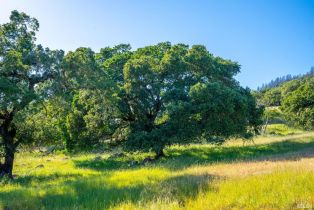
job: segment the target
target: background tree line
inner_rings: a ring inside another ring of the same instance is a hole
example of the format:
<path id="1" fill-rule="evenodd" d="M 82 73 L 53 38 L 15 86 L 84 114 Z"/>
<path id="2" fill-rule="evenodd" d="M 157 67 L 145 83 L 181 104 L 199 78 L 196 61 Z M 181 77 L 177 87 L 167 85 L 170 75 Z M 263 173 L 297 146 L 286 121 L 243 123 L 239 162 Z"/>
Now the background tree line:
<path id="1" fill-rule="evenodd" d="M 258 91 L 264 91 L 271 88 L 277 87 L 284 83 L 289 81 L 303 78 L 308 77 L 310 77 L 314 75 L 314 67 L 311 67 L 310 71 L 304 74 L 296 75 L 293 76 L 290 74 L 280 77 L 275 78 L 277 79 L 272 80 L 268 83 L 262 84 L 262 86 L 257 88 Z"/>
<path id="2" fill-rule="evenodd" d="M 310 72 L 299 78 L 289 81 L 283 83 L 277 87 L 272 88 L 254 92 L 254 96 L 256 97 L 259 104 L 268 107 L 273 107 L 266 110 L 266 115 L 273 119 L 281 120 L 298 127 L 307 130 L 314 130 L 314 75 Z"/>

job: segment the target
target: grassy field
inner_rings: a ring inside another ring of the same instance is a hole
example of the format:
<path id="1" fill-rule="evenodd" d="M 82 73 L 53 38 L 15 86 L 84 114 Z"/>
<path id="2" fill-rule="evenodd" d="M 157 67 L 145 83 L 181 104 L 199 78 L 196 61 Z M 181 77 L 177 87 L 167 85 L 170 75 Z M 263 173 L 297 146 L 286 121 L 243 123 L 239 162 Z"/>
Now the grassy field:
<path id="1" fill-rule="evenodd" d="M 288 135 L 299 134 L 303 132 L 302 130 L 296 128 L 290 127 L 284 124 L 272 124 L 268 126 L 267 131 L 266 133 L 272 135 L 281 135 L 283 136 Z"/>
<path id="2" fill-rule="evenodd" d="M 83 154 L 71 156 L 60 154 L 55 154 L 43 157 L 38 154 L 17 154 L 14 174 L 18 174 L 14 181 L 4 180 L 0 183 L 0 208 L 5 209 L 287 209 L 314 208 L 314 133 L 303 133 L 297 132 L 297 134 L 284 136 L 264 136 L 256 138 L 254 142 L 246 142 L 243 147 L 242 141 L 236 140 L 231 141 L 222 146 L 199 145 L 181 146 L 174 146 L 166 150 L 167 158 L 162 159 L 157 162 L 144 165 L 138 163 L 150 154 L 128 154 L 124 156 L 111 157 L 112 154 Z"/>

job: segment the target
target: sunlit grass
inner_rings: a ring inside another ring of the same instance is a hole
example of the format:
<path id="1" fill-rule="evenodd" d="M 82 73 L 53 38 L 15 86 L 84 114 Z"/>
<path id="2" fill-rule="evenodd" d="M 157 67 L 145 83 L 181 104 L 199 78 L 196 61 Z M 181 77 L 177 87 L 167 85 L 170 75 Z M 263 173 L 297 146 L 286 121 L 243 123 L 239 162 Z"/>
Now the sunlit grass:
<path id="1" fill-rule="evenodd" d="M 189 200 L 186 205 L 187 209 L 204 209 L 204 207 L 210 207 L 213 209 L 227 209 L 234 206 L 237 209 L 287 209 L 296 208 L 298 204 L 305 204 L 312 205 L 314 201 L 314 176 L 313 172 L 301 170 L 287 169 L 283 171 L 275 171 L 269 174 L 226 180 L 216 183 L 216 190 L 210 191 L 198 196 L 196 200 Z"/>
<path id="2" fill-rule="evenodd" d="M 309 208 L 313 207 L 314 203 L 314 174 L 305 170 L 291 170 L 275 171 L 269 174 L 246 177 L 240 177 L 223 180 L 216 180 L 212 182 L 207 190 L 200 192 L 197 196 L 188 198 L 183 203 L 178 200 L 168 200 L 166 197 L 163 201 L 161 197 L 151 202 L 134 204 L 130 202 L 120 204 L 113 209 L 197 209 L 201 210 L 206 209 L 296 209 L 305 206 Z"/>
<path id="3" fill-rule="evenodd" d="M 314 207 L 314 133 L 303 133 L 298 135 L 275 137 L 258 137 L 254 143 L 248 143 L 243 148 L 241 140 L 234 140 L 221 146 L 205 145 L 174 146 L 166 150 L 167 157 L 155 163 L 130 165 L 131 162 L 138 161 L 152 154 L 128 154 L 122 157 L 110 158 L 110 154 L 81 154 L 69 156 L 63 154 L 44 156 L 37 154 L 21 153 L 17 155 L 14 172 L 17 175 L 13 181 L 3 179 L 0 184 L 0 209 L 161 209 L 292 209 L 304 205 Z"/>
<path id="4" fill-rule="evenodd" d="M 301 130 L 296 128 L 290 127 L 288 125 L 282 124 L 271 124 L 267 126 L 266 134 L 277 135 L 286 135 L 299 134 L 303 132 L 305 132 Z"/>

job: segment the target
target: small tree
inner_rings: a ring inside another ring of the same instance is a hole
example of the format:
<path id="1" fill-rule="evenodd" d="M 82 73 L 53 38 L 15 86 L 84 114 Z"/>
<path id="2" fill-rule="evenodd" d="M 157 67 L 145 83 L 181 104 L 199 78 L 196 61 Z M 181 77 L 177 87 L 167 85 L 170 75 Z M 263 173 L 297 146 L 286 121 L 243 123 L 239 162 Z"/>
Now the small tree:
<path id="1" fill-rule="evenodd" d="M 12 179 L 12 173 L 14 157 L 17 147 L 21 144 L 26 142 L 25 133 L 22 133 L 20 128 L 24 126 L 23 120 L 27 118 L 28 114 L 36 109 L 37 105 L 53 94 L 53 80 L 59 76 L 59 70 L 63 55 L 63 51 L 52 51 L 39 45 L 35 45 L 35 35 L 38 30 L 39 25 L 37 20 L 17 11 L 12 11 L 10 18 L 10 22 L 0 26 L 0 132 L 1 138 L 0 145 L 4 153 L 4 162 L 0 168 L 0 175 L 7 175 Z"/>

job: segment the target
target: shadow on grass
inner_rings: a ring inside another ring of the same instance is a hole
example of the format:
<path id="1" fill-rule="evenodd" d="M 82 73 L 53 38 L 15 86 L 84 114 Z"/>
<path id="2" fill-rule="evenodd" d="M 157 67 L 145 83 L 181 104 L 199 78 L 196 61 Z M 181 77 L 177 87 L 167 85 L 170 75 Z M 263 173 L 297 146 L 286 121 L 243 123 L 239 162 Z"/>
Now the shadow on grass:
<path id="1" fill-rule="evenodd" d="M 71 180 L 74 180 L 79 179 L 83 176 L 80 174 L 62 174 L 54 173 L 56 174 L 46 175 L 31 175 L 19 176 L 13 180 L 9 180 L 9 183 L 16 183 L 24 187 L 29 187 L 34 185 L 34 183 L 48 183 L 49 185 L 49 181 L 58 180 L 62 180 L 63 182 L 67 182 Z"/>
<path id="2" fill-rule="evenodd" d="M 294 141 L 290 140 L 261 145 L 241 146 L 232 146 L 226 147 L 222 146 L 212 147 L 179 147 L 169 148 L 167 151 L 168 157 L 162 160 L 158 163 L 161 166 L 174 170 L 182 169 L 183 168 L 198 164 L 223 163 L 229 162 L 244 161 L 262 161 L 266 160 L 270 161 L 289 160 L 295 160 L 299 159 L 303 157 L 314 157 L 314 138 L 310 141 L 303 142 L 299 141 Z"/>
<path id="3" fill-rule="evenodd" d="M 134 185 L 121 187 L 110 183 L 106 183 L 102 176 L 95 176 L 83 179 L 79 178 L 61 185 L 52 189 L 48 189 L 46 193 L 42 194 L 34 192 L 34 188 L 20 188 L 7 192 L 0 192 L 0 208 L 7 209 L 107 209 L 118 205 L 121 203 L 136 203 L 140 202 L 144 203 L 157 199 L 161 199 L 165 198 L 170 199 L 174 199 L 183 204 L 184 200 L 195 198 L 201 190 L 211 190 L 210 184 L 212 179 L 216 178 L 209 175 L 200 175 L 196 176 L 192 175 L 182 175 L 173 177 L 157 182 L 142 183 L 140 182 Z"/>
<path id="4" fill-rule="evenodd" d="M 173 170 L 178 170 L 195 165 L 217 163 L 221 163 L 241 161 L 260 161 L 267 160 L 271 161 L 286 160 L 295 160 L 304 157 L 314 157 L 314 139 L 307 141 L 297 141 L 288 139 L 290 140 L 266 144 L 246 146 L 217 146 L 209 147 L 205 146 L 177 147 L 171 147 L 166 150 L 167 157 L 150 164 L 152 166 L 158 166 Z M 109 171 L 119 169 L 126 169 L 144 167 L 142 164 L 135 164 L 131 168 L 129 164 L 133 161 L 131 157 L 124 157 L 124 158 L 97 160 L 86 160 L 74 161 L 76 167 L 82 168 L 86 168 L 101 171 Z M 304 150 L 312 148 L 312 152 L 304 152 Z"/>
<path id="5" fill-rule="evenodd" d="M 107 171 L 115 170 L 120 169 L 125 169 L 130 168 L 129 165 L 132 160 L 129 158 L 117 158 L 115 159 L 108 159 L 96 160 L 92 159 L 86 160 L 73 160 L 74 163 L 76 167 L 81 168 L 86 168 L 95 170 L 100 171 L 106 170 Z"/>
<path id="6" fill-rule="evenodd" d="M 74 160 L 76 167 L 87 168 L 102 171 L 101 175 L 92 175 L 87 177 L 74 174 L 65 175 L 61 174 L 55 174 L 47 176 L 29 176 L 19 177 L 13 182 L 19 186 L 0 193 L 0 208 L 7 209 L 107 209 L 118 205 L 125 202 L 130 203 L 146 203 L 155 199 L 176 199 L 179 203 L 183 204 L 184 200 L 190 200 L 196 197 L 200 191 L 205 190 L 206 191 L 215 190 L 211 184 L 211 180 L 215 178 L 223 178 L 206 175 L 184 175 L 160 178 L 149 175 L 149 179 L 140 180 L 135 183 L 125 183 L 122 186 L 120 181 L 112 178 L 115 178 L 111 170 L 130 168 L 127 165 L 131 161 L 131 157 L 99 160 L 94 159 L 81 161 Z M 153 167 L 160 166 L 173 171 L 199 164 L 207 164 L 220 162 L 243 161 L 255 161 L 268 160 L 272 161 L 283 160 L 295 160 L 298 158 L 314 156 L 314 139 L 307 141 L 296 141 L 290 140 L 262 145 L 219 147 L 205 147 L 200 146 L 182 147 L 173 147 L 166 150 L 167 157 L 149 165 Z"/>

